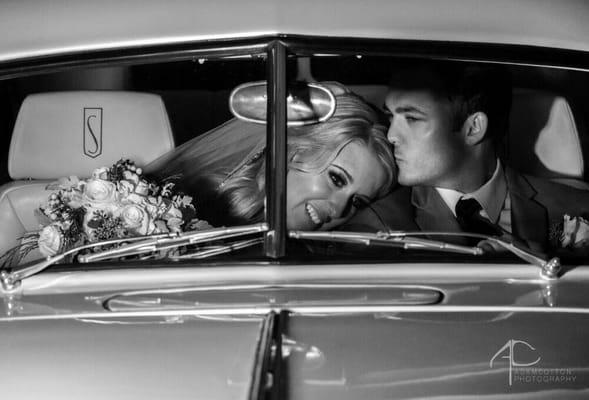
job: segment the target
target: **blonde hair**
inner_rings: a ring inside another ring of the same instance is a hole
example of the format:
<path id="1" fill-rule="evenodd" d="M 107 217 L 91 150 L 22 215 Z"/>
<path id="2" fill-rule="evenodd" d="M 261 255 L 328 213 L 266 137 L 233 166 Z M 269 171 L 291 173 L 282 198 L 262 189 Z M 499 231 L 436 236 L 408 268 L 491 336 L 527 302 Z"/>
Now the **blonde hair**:
<path id="1" fill-rule="evenodd" d="M 346 145 L 352 142 L 362 143 L 374 152 L 385 172 L 386 180 L 378 194 L 378 198 L 386 195 L 396 181 L 396 167 L 390 145 L 386 137 L 387 128 L 382 122 L 382 115 L 357 95 L 348 92 L 336 96 L 336 109 L 334 115 L 325 122 L 301 127 L 290 127 L 287 132 L 288 138 L 287 144 L 288 168 L 306 172 L 319 172 L 328 167 Z M 264 184 L 265 170 L 265 157 L 261 153 L 224 181 L 218 190 L 218 198 L 227 208 L 227 224 L 260 222 L 265 219 L 264 210 L 265 188 Z"/>

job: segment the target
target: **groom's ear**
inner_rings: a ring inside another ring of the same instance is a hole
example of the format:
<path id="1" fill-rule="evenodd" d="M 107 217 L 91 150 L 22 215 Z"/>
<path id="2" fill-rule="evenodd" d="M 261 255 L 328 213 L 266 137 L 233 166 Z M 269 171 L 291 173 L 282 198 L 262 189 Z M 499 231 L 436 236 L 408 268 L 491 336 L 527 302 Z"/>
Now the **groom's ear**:
<path id="1" fill-rule="evenodd" d="M 475 112 L 467 117 L 463 125 L 462 130 L 463 135 L 466 145 L 475 145 L 481 142 L 484 138 L 487 131 L 488 124 L 488 120 L 487 115 L 483 112 Z"/>

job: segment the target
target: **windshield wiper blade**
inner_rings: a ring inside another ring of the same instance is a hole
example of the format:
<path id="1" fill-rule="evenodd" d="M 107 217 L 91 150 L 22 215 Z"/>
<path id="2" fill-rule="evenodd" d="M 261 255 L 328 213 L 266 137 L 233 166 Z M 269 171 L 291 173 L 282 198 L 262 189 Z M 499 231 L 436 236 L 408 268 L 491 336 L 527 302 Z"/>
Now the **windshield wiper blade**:
<path id="1" fill-rule="evenodd" d="M 453 236 L 470 237 L 489 241 L 495 243 L 516 256 L 532 265 L 540 267 L 540 275 L 546 279 L 557 279 L 562 269 L 561 263 L 559 257 L 548 258 L 545 254 L 536 254 L 531 250 L 516 244 L 509 242 L 498 237 L 475 233 L 459 232 L 420 231 L 416 232 L 391 231 L 379 231 L 378 235 L 391 238 L 411 236 Z"/>
<path id="2" fill-rule="evenodd" d="M 37 274 L 50 266 L 61 261 L 71 255 L 76 254 L 84 250 L 100 246 L 112 245 L 120 243 L 139 241 L 152 237 L 169 237 L 177 234 L 166 233 L 150 236 L 140 236 L 124 238 L 114 239 L 78 246 L 58 254 L 39 260 L 35 260 L 21 265 L 16 269 L 0 271 L 0 282 L 4 290 L 9 291 L 16 289 L 22 280 L 30 276 Z"/>
<path id="3" fill-rule="evenodd" d="M 482 255 L 484 252 L 481 248 L 469 246 L 458 245 L 434 240 L 418 238 L 408 237 L 408 234 L 402 235 L 387 235 L 382 232 L 374 233 L 340 232 L 334 231 L 330 232 L 320 231 L 289 231 L 289 237 L 296 239 L 350 243 L 363 244 L 367 246 L 376 244 L 385 245 L 407 249 L 415 249 L 436 250 L 455 253 L 477 255 Z"/>
<path id="4" fill-rule="evenodd" d="M 363 244 L 367 246 L 375 244 L 388 245 L 405 249 L 419 249 L 477 255 L 482 255 L 486 253 L 482 248 L 452 244 L 441 241 L 419 238 L 415 236 L 453 236 L 470 237 L 489 241 L 495 243 L 528 263 L 539 267 L 541 277 L 547 279 L 557 279 L 562 268 L 559 257 L 547 258 L 543 255 L 536 254 L 530 250 L 498 238 L 481 234 L 458 232 L 419 231 L 415 232 L 395 231 L 380 231 L 375 233 L 342 232 L 290 231 L 289 237 L 299 239 Z"/>
<path id="5" fill-rule="evenodd" d="M 185 232 L 172 237 L 154 238 L 148 238 L 142 241 L 129 244 L 115 249 L 111 249 L 84 255 L 78 257 L 79 262 L 84 263 L 100 261 L 115 258 L 146 253 L 151 253 L 162 250 L 169 250 L 180 247 L 211 241 L 247 235 L 255 233 L 268 231 L 268 224 L 264 223 L 248 225 L 226 228 L 215 228 L 201 231 Z"/>
<path id="6" fill-rule="evenodd" d="M 22 265 L 17 269 L 0 271 L 0 282 L 4 291 L 12 291 L 19 287 L 22 280 L 34 275 L 69 256 L 91 248 L 130 242 L 129 244 L 117 248 L 80 256 L 77 261 L 86 262 L 102 260 L 157 251 L 163 249 L 167 249 L 216 240 L 262 232 L 266 232 L 269 228 L 265 222 L 256 224 L 229 228 L 215 228 L 207 230 L 185 232 L 181 233 L 167 233 L 154 235 L 122 238 L 92 243 L 70 249 L 62 253 L 40 260 L 36 260 Z"/>
<path id="7" fill-rule="evenodd" d="M 222 254 L 231 252 L 253 246 L 264 243 L 264 237 L 260 237 L 256 238 L 237 241 L 221 245 L 213 246 L 196 251 L 180 255 L 172 256 L 168 257 L 173 260 L 181 260 L 198 259 L 202 259 Z"/>

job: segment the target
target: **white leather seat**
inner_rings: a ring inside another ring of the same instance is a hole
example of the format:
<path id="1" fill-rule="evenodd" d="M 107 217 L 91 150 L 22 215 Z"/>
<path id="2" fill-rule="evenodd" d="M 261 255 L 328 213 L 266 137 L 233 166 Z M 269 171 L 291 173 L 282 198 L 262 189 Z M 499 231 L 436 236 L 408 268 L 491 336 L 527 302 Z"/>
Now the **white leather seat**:
<path id="1" fill-rule="evenodd" d="M 514 90 L 509 126 L 509 134 L 507 140 L 507 156 L 509 164 L 522 172 L 537 176 L 541 176 L 574 186 L 585 188 L 589 187 L 583 180 L 584 174 L 584 162 L 580 136 L 585 133 L 576 121 L 569 103 L 565 98 L 557 94 L 543 91 L 527 89 Z"/>
<path id="2" fill-rule="evenodd" d="M 40 229 L 34 212 L 48 197 L 47 184 L 61 177 L 75 175 L 81 178 L 88 177 L 95 168 L 111 165 L 121 158 L 129 158 L 141 167 L 174 147 L 174 141 L 165 106 L 159 96 L 145 93 L 106 91 L 72 91 L 37 94 L 28 96 L 21 106 L 13 132 L 9 153 L 8 168 L 12 181 L 0 187 L 0 255 L 19 243 L 23 234 Z"/>

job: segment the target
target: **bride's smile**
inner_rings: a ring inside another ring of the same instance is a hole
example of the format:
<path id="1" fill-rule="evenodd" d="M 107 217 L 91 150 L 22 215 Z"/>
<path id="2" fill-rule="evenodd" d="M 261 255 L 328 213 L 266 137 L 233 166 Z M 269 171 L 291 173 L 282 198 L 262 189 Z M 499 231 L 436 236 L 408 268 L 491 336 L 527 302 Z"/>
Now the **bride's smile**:
<path id="1" fill-rule="evenodd" d="M 351 204 L 351 200 L 354 195 L 360 195 L 370 198 L 375 198 L 381 186 L 385 184 L 386 178 L 385 174 L 376 155 L 363 143 L 357 141 L 353 141 L 343 147 L 337 156 L 323 170 L 315 172 L 306 172 L 295 169 L 289 170 L 287 177 L 287 229 L 310 230 L 327 230 L 344 222 L 354 214 L 355 210 Z"/>

